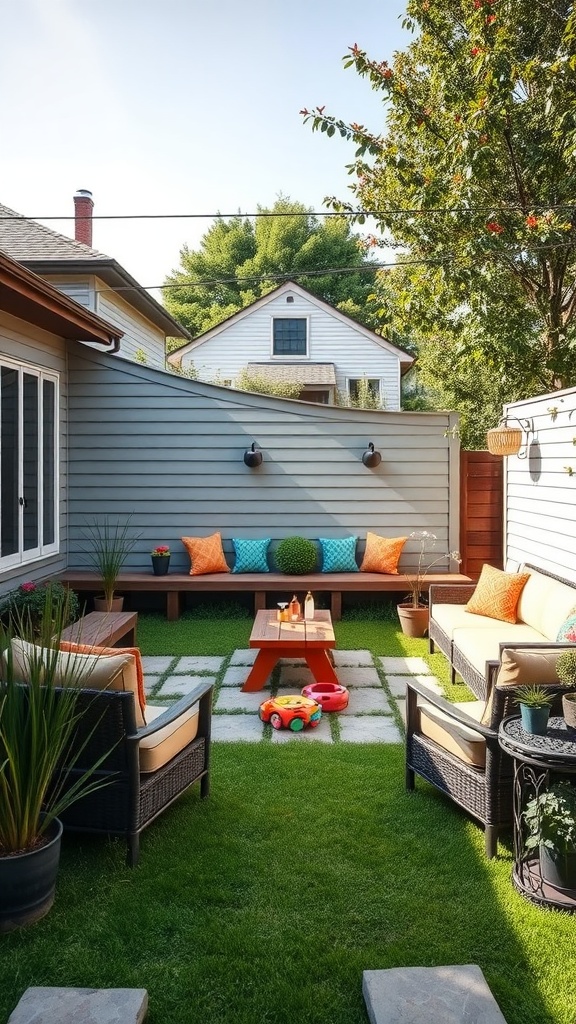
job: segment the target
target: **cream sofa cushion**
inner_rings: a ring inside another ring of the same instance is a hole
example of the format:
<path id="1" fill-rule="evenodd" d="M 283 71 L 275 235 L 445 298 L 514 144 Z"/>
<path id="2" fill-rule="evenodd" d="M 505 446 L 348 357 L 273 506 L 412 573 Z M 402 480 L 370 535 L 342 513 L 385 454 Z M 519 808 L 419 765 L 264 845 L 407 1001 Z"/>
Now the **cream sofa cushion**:
<path id="1" fill-rule="evenodd" d="M 470 717 L 470 726 L 463 724 L 429 703 L 419 704 L 419 732 L 450 753 L 454 754 L 464 762 L 478 768 L 484 768 L 486 760 L 486 746 L 484 737 L 473 730 L 473 722 L 480 722 L 485 706 L 485 701 L 454 703 L 455 707 Z"/>
<path id="2" fill-rule="evenodd" d="M 556 666 L 557 661 L 564 649 L 540 649 L 516 650 L 504 649 L 502 653 L 501 662 L 495 685 L 500 688 L 515 687 L 521 685 L 537 685 L 541 686 L 554 685 L 558 686 L 562 685 L 557 675 Z M 486 709 L 482 719 L 484 724 L 490 723 L 492 709 L 493 691 L 491 691 L 486 704 Z"/>
<path id="3" fill-rule="evenodd" d="M 541 634 L 544 639 L 554 641 L 562 624 L 576 604 L 576 588 L 531 569 L 526 569 L 530 576 L 521 593 L 517 610 L 519 620 L 531 626 Z"/>
<path id="4" fill-rule="evenodd" d="M 192 708 L 182 714 L 177 719 L 150 736 L 142 738 L 139 743 L 140 769 L 142 773 L 154 772 L 167 763 L 186 746 L 194 740 L 197 734 L 199 717 L 199 707 L 196 703 Z M 149 725 L 166 711 L 166 707 L 156 707 L 148 704 L 146 710 L 146 715 Z"/>
<path id="5" fill-rule="evenodd" d="M 29 668 L 31 664 L 50 665 L 54 670 L 53 683 L 58 686 L 74 685 L 96 690 L 107 689 L 132 692 L 135 698 L 134 703 L 137 728 L 146 724 L 140 707 L 135 659 L 132 654 L 121 654 L 114 656 L 85 655 L 74 652 L 49 651 L 44 648 L 30 644 L 18 638 L 14 638 L 11 643 L 15 679 L 26 682 L 29 677 Z"/>
<path id="6" fill-rule="evenodd" d="M 523 623 L 512 624 L 502 622 L 490 629 L 468 628 L 460 628 L 455 630 L 453 640 L 454 646 L 478 672 L 484 675 L 487 661 L 498 661 L 500 656 L 500 644 L 519 642 L 542 642 L 542 635 L 531 627 Z"/>
<path id="7" fill-rule="evenodd" d="M 478 615 L 467 611 L 465 605 L 447 604 L 434 604 L 432 611 L 433 618 L 447 636 L 453 641 L 455 629 L 465 628 L 486 629 L 497 628 L 501 621 L 487 616 Z"/>

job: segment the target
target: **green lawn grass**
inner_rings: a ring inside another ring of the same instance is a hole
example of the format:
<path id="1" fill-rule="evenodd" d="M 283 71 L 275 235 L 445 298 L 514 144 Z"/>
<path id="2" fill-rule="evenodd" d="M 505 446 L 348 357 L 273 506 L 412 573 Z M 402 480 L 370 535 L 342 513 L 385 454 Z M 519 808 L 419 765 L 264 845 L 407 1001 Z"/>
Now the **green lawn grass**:
<path id="1" fill-rule="evenodd" d="M 576 1017 L 576 977 L 573 970 L 576 918 L 530 906 L 511 887 L 511 844 L 501 846 L 496 860 L 485 860 L 483 833 L 465 814 L 423 782 L 412 795 L 404 791 L 402 746 L 294 744 L 214 744 L 211 797 L 203 802 L 194 787 L 143 833 L 139 868 L 125 868 L 123 841 L 66 835 L 55 905 L 44 921 L 1 939 L 3 968 L 0 974 L 0 1019 L 5 1021 L 27 986 L 146 987 L 150 993 L 149 1024 L 367 1024 L 361 990 L 362 970 L 405 965 L 480 964 L 509 1024 L 573 1024 Z M 142 615 L 138 635 L 144 653 L 226 654 L 247 644 L 251 621 L 190 618 L 173 624 Z M 337 624 L 339 647 L 368 648 L 378 654 L 426 654 L 426 643 L 401 637 L 390 622 L 347 621 Z M 440 676 L 441 655 L 434 655 L 434 671 Z"/>

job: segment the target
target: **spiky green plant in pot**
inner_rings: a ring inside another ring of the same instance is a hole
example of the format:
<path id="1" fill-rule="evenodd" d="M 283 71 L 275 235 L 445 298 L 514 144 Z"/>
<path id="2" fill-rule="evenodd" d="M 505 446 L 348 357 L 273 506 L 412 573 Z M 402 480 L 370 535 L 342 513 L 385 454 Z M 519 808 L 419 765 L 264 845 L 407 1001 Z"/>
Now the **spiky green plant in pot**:
<path id="1" fill-rule="evenodd" d="M 299 536 L 292 536 L 283 539 L 279 544 L 275 556 L 277 565 L 280 571 L 287 575 L 303 575 L 315 571 L 317 563 L 317 550 L 313 541 Z"/>

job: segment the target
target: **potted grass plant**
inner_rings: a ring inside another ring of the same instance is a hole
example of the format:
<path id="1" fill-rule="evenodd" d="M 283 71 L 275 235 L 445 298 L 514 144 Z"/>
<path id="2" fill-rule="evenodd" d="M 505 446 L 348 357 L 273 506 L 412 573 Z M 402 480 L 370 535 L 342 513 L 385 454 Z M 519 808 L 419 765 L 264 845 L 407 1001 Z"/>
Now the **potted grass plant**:
<path id="1" fill-rule="evenodd" d="M 409 539 L 419 540 L 419 553 L 416 574 L 409 576 L 404 574 L 410 588 L 408 599 L 396 606 L 401 627 L 404 634 L 411 637 L 423 637 L 428 629 L 429 617 L 429 609 L 422 597 L 423 584 L 426 576 L 432 567 L 448 558 L 460 563 L 461 557 L 458 551 L 446 552 L 429 562 L 427 557 L 434 549 L 437 539 L 436 535 L 426 531 L 417 531 L 409 534 Z"/>
<path id="2" fill-rule="evenodd" d="M 550 711 L 554 698 L 554 692 L 547 688 L 536 685 L 523 685 L 515 688 L 514 693 L 518 705 L 519 703 L 522 726 L 526 732 L 536 735 L 542 735 L 546 733 Z"/>
<path id="3" fill-rule="evenodd" d="M 119 519 L 113 520 L 106 516 L 86 525 L 82 535 L 85 545 L 83 549 L 86 560 L 97 572 L 103 584 L 103 597 L 94 598 L 94 606 L 96 611 L 122 611 L 123 598 L 114 596 L 118 577 L 128 557 L 140 537 L 132 532 L 130 515 L 123 521 Z"/>
<path id="4" fill-rule="evenodd" d="M 528 833 L 524 844 L 527 852 L 538 850 L 541 877 L 545 881 L 563 891 L 576 889 L 576 788 L 569 781 L 559 781 L 536 795 L 528 802 L 523 813 Z"/>
<path id="5" fill-rule="evenodd" d="M 66 760 L 73 743 L 78 716 L 77 697 L 82 684 L 80 662 L 71 656 L 62 666 L 59 641 L 67 612 L 66 605 L 52 603 L 47 588 L 40 636 L 34 628 L 30 612 L 12 616 L 9 626 L 0 626 L 0 933 L 34 922 L 44 916 L 52 906 L 59 863 L 62 826 L 58 816 L 78 799 L 102 785 L 94 775 L 103 759 L 99 760 L 71 785 L 67 785 L 67 773 L 58 773 L 59 766 L 66 762 L 72 769 L 76 760 L 72 755 Z M 20 652 L 26 652 L 22 660 L 15 656 L 14 637 Z M 58 667 L 58 686 L 54 684 Z"/>

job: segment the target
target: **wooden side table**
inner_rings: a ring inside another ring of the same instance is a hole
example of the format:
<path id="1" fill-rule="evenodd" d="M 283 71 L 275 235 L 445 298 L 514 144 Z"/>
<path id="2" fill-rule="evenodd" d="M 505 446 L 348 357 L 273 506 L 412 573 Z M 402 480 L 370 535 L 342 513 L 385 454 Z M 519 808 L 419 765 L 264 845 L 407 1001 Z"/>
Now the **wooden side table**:
<path id="1" fill-rule="evenodd" d="M 253 692 L 262 688 L 278 661 L 283 658 L 303 658 L 310 669 L 316 682 L 329 682 L 339 684 L 330 656 L 330 650 L 335 648 L 335 638 L 329 611 L 317 610 L 313 620 L 300 620 L 296 622 L 278 622 L 276 610 L 259 610 L 256 615 L 249 642 L 250 647 L 259 649 L 256 659 L 247 679 L 242 688 L 243 692 Z"/>
<path id="2" fill-rule="evenodd" d="M 524 812 L 527 802 L 545 790 L 554 776 L 562 778 L 576 774 L 576 734 L 568 730 L 563 719 L 555 717 L 550 718 L 546 734 L 541 736 L 527 733 L 522 727 L 520 717 L 513 716 L 502 720 L 499 729 L 499 743 L 502 749 L 514 759 L 514 860 L 512 877 L 515 888 L 529 901 L 543 907 L 559 909 L 572 913 L 576 913 L 576 890 L 559 890 L 543 879 L 541 875 L 537 851 L 526 851 L 525 840 L 527 831 L 524 821 Z"/>

